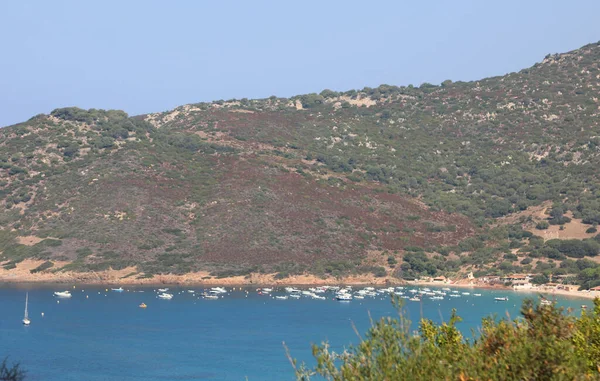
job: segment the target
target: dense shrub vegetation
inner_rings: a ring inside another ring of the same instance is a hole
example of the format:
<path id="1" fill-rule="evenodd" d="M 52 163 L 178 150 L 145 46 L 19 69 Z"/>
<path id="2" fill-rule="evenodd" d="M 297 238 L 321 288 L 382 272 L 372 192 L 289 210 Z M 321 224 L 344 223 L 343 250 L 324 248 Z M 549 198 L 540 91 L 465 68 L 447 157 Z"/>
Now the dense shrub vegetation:
<path id="1" fill-rule="evenodd" d="M 563 310 L 554 306 L 543 306 L 528 300 L 523 303 L 520 317 L 514 320 L 487 318 L 482 321 L 481 328 L 472 338 L 464 338 L 457 326 L 461 320 L 454 312 L 448 322 L 438 324 L 426 319 L 419 321 L 417 334 L 411 333 L 411 324 L 401 312 L 399 318 L 384 318 L 374 323 L 359 344 L 340 352 L 333 352 L 327 343 L 313 346 L 313 353 L 317 361 L 315 369 L 309 369 L 293 360 L 298 380 L 324 379 L 337 381 L 362 380 L 582 380 L 600 380 L 600 300 L 594 300 L 595 307 L 593 311 L 585 312 L 578 318 L 565 314 Z"/>
<path id="2" fill-rule="evenodd" d="M 65 269 L 81 271 L 138 266 L 142 276 L 203 270 L 216 275 L 247 274 L 251 270 L 275 273 L 281 278 L 306 270 L 323 277 L 365 273 L 409 279 L 427 275 L 498 275 L 519 271 L 538 273 L 548 278 L 570 275 L 582 285 L 596 284 L 595 268 L 570 263 L 598 255 L 598 241 L 590 239 L 600 221 L 600 127 L 598 109 L 600 46 L 592 43 L 572 52 L 545 57 L 544 61 L 520 72 L 471 82 L 451 82 L 398 87 L 390 85 L 340 92 L 330 90 L 288 98 L 226 100 L 182 106 L 168 112 L 132 117 L 120 110 L 61 108 L 13 126 L 0 129 L 0 213 L 2 265 L 10 269 L 26 258 L 72 261 Z M 568 228 L 571 222 L 584 223 L 588 240 L 557 242 L 523 234 L 528 230 L 545 237 Z M 45 244 L 23 245 L 17 240 L 25 235 L 45 239 Z M 520 212 L 530 213 L 530 219 L 509 223 L 502 219 Z M 532 209 L 544 204 L 548 213 L 534 220 Z M 85 255 L 75 252 L 84 246 L 92 251 Z"/>

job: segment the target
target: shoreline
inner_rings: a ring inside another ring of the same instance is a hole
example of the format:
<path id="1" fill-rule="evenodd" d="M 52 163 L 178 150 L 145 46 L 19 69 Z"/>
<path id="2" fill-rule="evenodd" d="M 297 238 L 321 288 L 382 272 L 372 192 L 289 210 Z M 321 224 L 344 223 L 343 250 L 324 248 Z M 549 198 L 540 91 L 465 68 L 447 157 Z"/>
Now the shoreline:
<path id="1" fill-rule="evenodd" d="M 313 287 L 326 285 L 333 286 L 376 286 L 380 287 L 401 286 L 470 288 L 511 291 L 523 293 L 550 295 L 556 295 L 586 299 L 594 299 L 600 296 L 600 292 L 537 288 L 525 289 L 515 289 L 501 285 L 493 285 L 470 281 L 463 279 L 455 282 L 409 281 L 391 277 L 376 277 L 372 275 L 356 275 L 337 278 L 322 278 L 309 274 L 294 275 L 281 279 L 276 279 L 276 274 L 259 274 L 253 273 L 246 276 L 237 276 L 222 278 L 211 277 L 209 272 L 198 272 L 181 275 L 166 274 L 156 275 L 150 278 L 135 278 L 132 274 L 140 276 L 134 266 L 120 270 L 108 270 L 100 272 L 93 272 L 81 273 L 68 271 L 64 272 L 52 272 L 46 271 L 35 273 L 30 271 L 45 261 L 25 260 L 17 265 L 15 269 L 6 270 L 0 267 L 0 284 L 21 285 L 30 284 L 40 285 L 119 286 L 133 286 L 147 287 L 158 286 L 191 287 L 195 286 L 210 287 L 220 286 L 233 287 L 297 286 L 302 287 Z M 57 269 L 69 263 L 56 263 Z"/>

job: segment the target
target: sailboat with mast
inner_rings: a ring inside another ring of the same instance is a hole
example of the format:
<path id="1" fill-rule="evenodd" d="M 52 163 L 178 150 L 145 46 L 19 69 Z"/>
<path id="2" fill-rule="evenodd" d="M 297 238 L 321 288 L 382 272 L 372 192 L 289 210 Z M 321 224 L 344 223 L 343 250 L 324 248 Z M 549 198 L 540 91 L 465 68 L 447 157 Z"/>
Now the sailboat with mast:
<path id="1" fill-rule="evenodd" d="M 26 295 L 26 299 L 25 308 L 24 317 L 22 321 L 25 326 L 31 325 L 30 324 L 31 322 L 28 315 L 28 292 Z"/>

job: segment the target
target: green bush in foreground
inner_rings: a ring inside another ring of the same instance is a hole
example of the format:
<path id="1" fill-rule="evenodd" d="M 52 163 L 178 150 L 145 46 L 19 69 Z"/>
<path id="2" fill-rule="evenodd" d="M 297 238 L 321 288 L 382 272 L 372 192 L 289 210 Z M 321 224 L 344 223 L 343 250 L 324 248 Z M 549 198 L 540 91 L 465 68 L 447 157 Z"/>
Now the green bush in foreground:
<path id="1" fill-rule="evenodd" d="M 342 353 L 331 352 L 327 343 L 313 346 L 313 354 L 318 362 L 314 369 L 308 369 L 304 364 L 297 366 L 296 360 L 292 360 L 298 380 L 306 381 L 315 376 L 329 380 L 559 380 L 600 380 L 600 300 L 596 299 L 594 311 L 577 318 L 565 314 L 561 307 L 539 305 L 528 299 L 522 304 L 521 317 L 514 320 L 485 318 L 475 339 L 465 339 L 455 325 L 461 320 L 454 311 L 449 321 L 438 325 L 427 319 L 420 320 L 418 333 L 410 333 L 410 323 L 401 312 L 397 318 L 386 317 L 373 324 L 360 344 L 350 347 Z"/>
<path id="2" fill-rule="evenodd" d="M 25 372 L 20 368 L 19 364 L 8 365 L 8 360 L 5 358 L 0 364 L 0 381 L 20 381 L 24 380 L 25 376 Z"/>

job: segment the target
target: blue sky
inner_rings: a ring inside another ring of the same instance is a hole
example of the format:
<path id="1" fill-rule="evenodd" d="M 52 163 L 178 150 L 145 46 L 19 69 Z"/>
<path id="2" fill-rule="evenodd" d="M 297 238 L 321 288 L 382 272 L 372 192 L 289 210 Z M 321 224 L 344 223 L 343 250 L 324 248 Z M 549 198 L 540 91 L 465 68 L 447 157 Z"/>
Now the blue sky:
<path id="1" fill-rule="evenodd" d="M 152 0 L 104 1 L 24 1 L 0 1 L 0 126 L 10 125 L 59 107 L 74 106 L 85 108 L 123 109 L 132 115 L 166 110 L 183 104 L 221 99 L 287 96 L 330 89 L 345 90 L 382 84 L 405 85 L 425 82 L 438 83 L 446 79 L 471 80 L 519 70 L 542 60 L 546 54 L 568 51 L 600 39 L 597 17 L 600 12 L 600 1 L 512 1 L 351 1 L 156 1 Z"/>

